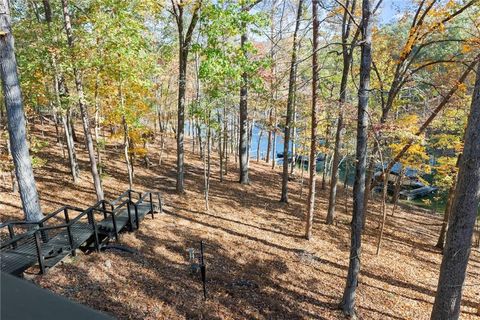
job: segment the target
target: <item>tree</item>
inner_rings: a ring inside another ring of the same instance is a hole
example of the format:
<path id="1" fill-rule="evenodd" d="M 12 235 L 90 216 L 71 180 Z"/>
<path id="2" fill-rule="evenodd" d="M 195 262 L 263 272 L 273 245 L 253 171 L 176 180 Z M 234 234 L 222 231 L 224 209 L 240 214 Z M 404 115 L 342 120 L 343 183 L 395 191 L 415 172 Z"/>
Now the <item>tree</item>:
<path id="1" fill-rule="evenodd" d="M 37 221 L 43 218 L 33 172 L 27 140 L 26 133 L 26 128 L 21 90 L 17 70 L 17 64 L 14 46 L 14 39 L 12 33 L 10 11 L 8 0 L 2 0 L 0 3 L 0 74 L 2 81 L 2 87 L 7 115 L 9 137 L 11 152 L 15 168 L 15 172 L 18 183 L 24 213 L 26 221 Z"/>
<path id="2" fill-rule="evenodd" d="M 287 108 L 284 139 L 283 169 L 282 180 L 281 202 L 288 203 L 288 185 L 289 171 L 288 152 L 291 139 L 293 110 L 294 108 L 294 97 L 296 89 L 297 61 L 297 53 L 299 45 L 298 33 L 301 21 L 303 0 L 299 0 L 298 4 L 297 15 L 293 39 L 293 45 L 291 59 L 289 78 L 289 82 L 287 104 Z M 294 161 L 292 153 L 292 162 Z"/>
<path id="3" fill-rule="evenodd" d="M 318 14 L 319 0 L 312 0 L 313 37 L 312 72 L 312 95 L 311 118 L 310 152 L 309 161 L 309 191 L 307 201 L 308 206 L 307 209 L 307 219 L 305 236 L 307 240 L 311 240 L 312 234 L 313 220 L 315 201 L 316 168 L 317 144 L 317 126 L 318 122 L 317 115 L 318 93 L 319 66 L 318 63 L 318 53 L 319 19 Z"/>
<path id="4" fill-rule="evenodd" d="M 193 33 L 195 29 L 199 17 L 202 0 L 195 1 L 193 4 L 191 20 L 185 33 L 184 12 L 188 3 L 182 0 L 171 0 L 173 12 L 177 26 L 179 51 L 178 58 L 179 68 L 178 91 L 177 125 L 176 139 L 177 143 L 177 173 L 176 190 L 179 194 L 184 192 L 184 137 L 185 115 L 185 105 L 186 79 L 188 56 L 192 40 Z"/>
<path id="5" fill-rule="evenodd" d="M 248 171 L 248 158 L 249 148 L 248 125 L 248 98 L 249 76 L 248 70 L 244 70 L 242 74 L 242 78 L 240 90 L 239 117 L 239 130 L 240 134 L 239 141 L 239 182 L 242 184 L 249 184 Z M 248 61 L 248 26 L 247 21 L 242 19 L 241 23 L 242 31 L 240 48 L 246 61 Z M 261 2 L 261 0 L 257 0 L 249 5 L 244 6 L 241 10 L 243 13 L 247 13 L 257 4 Z"/>
<path id="6" fill-rule="evenodd" d="M 360 78 L 358 96 L 357 140 L 356 155 L 355 180 L 353 190 L 353 212 L 351 224 L 351 241 L 349 265 L 346 284 L 341 304 L 340 305 L 344 314 L 355 318 L 355 303 L 356 291 L 358 284 L 358 277 L 360 270 L 361 240 L 364 210 L 365 181 L 366 175 L 368 131 L 368 107 L 370 83 L 370 75 L 372 60 L 371 50 L 372 44 L 371 7 L 370 0 L 363 0 L 362 5 L 362 12 L 361 31 L 362 37 L 361 48 L 360 71 Z"/>
<path id="7" fill-rule="evenodd" d="M 75 47 L 70 15 L 68 5 L 68 0 L 62 0 L 62 5 L 65 29 L 68 45 L 71 51 L 71 56 L 73 65 L 73 70 L 78 99 L 79 108 L 80 108 L 81 115 L 85 138 L 86 147 L 88 152 L 90 163 L 91 171 L 97 198 L 97 200 L 103 200 L 104 198 L 103 190 L 100 177 L 98 171 L 92 136 L 90 130 L 90 121 L 86 102 L 84 94 L 82 77 L 78 68 L 75 64 L 76 60 L 74 51 Z"/>
<path id="8" fill-rule="evenodd" d="M 348 42 L 350 36 L 353 20 L 353 16 L 348 15 L 348 12 L 354 13 L 356 6 L 356 0 L 348 0 L 346 2 L 342 19 L 341 37 L 342 45 L 342 53 L 343 63 L 342 76 L 340 84 L 339 109 L 338 115 L 334 150 L 329 196 L 329 202 L 326 221 L 327 224 L 333 224 L 334 220 L 339 167 L 341 157 L 340 150 L 343 138 L 345 105 L 347 96 L 347 85 L 349 72 L 355 44 L 359 34 L 359 29 L 355 34 L 349 45 Z"/>
<path id="9" fill-rule="evenodd" d="M 55 114 L 59 114 L 64 128 L 64 132 L 68 155 L 71 175 L 74 183 L 76 183 L 80 175 L 72 132 L 73 132 L 70 119 L 71 119 L 71 111 L 68 105 L 67 110 L 63 110 L 63 105 L 62 100 L 68 100 L 64 98 L 69 94 L 65 83 L 65 78 L 59 67 L 57 54 L 55 49 L 51 48 L 50 53 L 50 61 L 53 71 L 53 81 L 56 110 L 54 110 Z M 43 0 L 43 5 L 45 14 L 45 18 L 48 28 L 48 33 L 47 40 L 51 37 L 52 47 L 58 46 L 58 39 L 57 30 L 53 30 L 53 16 L 51 6 L 49 0 Z"/>
<path id="10" fill-rule="evenodd" d="M 389 88 L 385 98 L 383 94 L 385 85 L 379 75 L 377 68 L 375 68 L 377 77 L 380 78 L 381 95 L 381 115 L 379 121 L 380 127 L 386 123 L 388 119 L 395 102 L 406 84 L 417 74 L 434 65 L 441 64 L 449 64 L 458 62 L 458 53 L 451 56 L 439 57 L 435 55 L 430 56 L 424 53 L 428 49 L 435 54 L 441 50 L 434 50 L 435 46 L 444 45 L 450 42 L 459 42 L 464 41 L 457 38 L 438 38 L 438 33 L 442 34 L 445 29 L 445 25 L 474 5 L 477 0 L 472 0 L 464 2 L 460 2 L 450 1 L 447 6 L 436 0 L 430 1 L 423 0 L 419 2 L 405 42 L 400 52 L 400 56 L 396 59 L 392 59 L 395 63 L 393 74 L 389 83 Z M 364 206 L 364 211 L 367 212 L 370 191 L 373 187 L 372 181 L 373 181 L 375 159 L 373 156 L 369 162 Z M 372 155 L 376 155 L 382 141 L 382 132 L 378 132 L 378 138 L 373 148 Z M 453 33 L 457 36 L 457 31 Z M 364 225 L 366 215 L 364 215 Z M 439 8 L 435 8 L 436 4 Z"/>
<path id="11" fill-rule="evenodd" d="M 472 242 L 472 237 L 480 199 L 480 64 L 477 68 L 476 77 L 469 118 L 465 134 L 464 148 L 459 163 L 459 169 L 454 199 L 452 205 L 443 257 L 440 269 L 440 274 L 431 319 L 459 319 L 463 284 L 465 280 L 467 266 L 469 259 Z"/>

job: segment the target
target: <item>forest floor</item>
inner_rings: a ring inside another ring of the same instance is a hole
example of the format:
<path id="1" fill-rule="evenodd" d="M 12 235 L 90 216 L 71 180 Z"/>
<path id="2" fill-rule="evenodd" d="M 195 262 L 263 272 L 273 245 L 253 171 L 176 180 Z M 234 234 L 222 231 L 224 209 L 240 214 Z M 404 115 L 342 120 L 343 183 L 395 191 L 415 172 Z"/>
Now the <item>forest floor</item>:
<path id="1" fill-rule="evenodd" d="M 213 159 L 210 195 L 210 211 L 206 212 L 203 197 L 203 165 L 198 155 L 191 153 L 191 144 L 187 139 L 186 170 L 186 195 L 175 194 L 175 143 L 169 136 L 162 164 L 158 165 L 159 149 L 158 142 L 150 147 L 152 161 L 157 165 L 148 169 L 137 163 L 134 190 L 161 190 L 165 204 L 164 213 L 153 219 L 147 217 L 136 232 L 121 235 L 121 244 L 135 250 L 134 254 L 113 250 L 70 258 L 49 271 L 46 275 L 30 276 L 39 285 L 74 300 L 122 319 L 344 319 L 337 307 L 342 295 L 348 266 L 351 201 L 345 214 L 345 193 L 340 192 L 335 226 L 325 225 L 328 194 L 319 184 L 317 190 L 313 240 L 304 240 L 306 184 L 302 189 L 298 178 L 290 183 L 290 203 L 286 205 L 278 202 L 281 182 L 280 168 L 273 170 L 265 163 L 250 162 L 250 185 L 239 185 L 234 160 L 230 161 L 225 182 L 219 182 L 217 161 Z M 376 200 L 370 209 L 363 239 L 362 267 L 357 295 L 357 304 L 360 317 L 364 319 L 429 319 L 437 283 L 441 254 L 435 246 L 442 219 L 418 208 L 400 207 L 393 217 L 388 217 L 380 256 L 375 254 L 381 216 L 380 203 Z M 38 139 L 48 141 L 48 145 L 36 153 L 47 162 L 35 171 L 43 211 L 48 212 L 66 204 L 87 208 L 95 202 L 86 154 L 81 143 L 77 144 L 82 179 L 76 184 L 71 183 L 67 162 L 54 138 L 54 130 L 47 130 L 43 138 L 37 125 L 33 131 Z M 103 182 L 107 199 L 112 199 L 129 187 L 121 146 L 109 143 L 103 158 L 107 160 Z M 470 259 L 462 304 L 462 319 L 479 319 L 476 308 L 480 299 L 480 252 L 474 248 Z M 200 276 L 190 274 L 187 248 L 198 248 L 200 239 L 205 241 L 208 299 L 203 301 Z M 0 204 L 1 221 L 22 217 L 19 195 L 11 193 L 8 179 L 2 184 Z"/>

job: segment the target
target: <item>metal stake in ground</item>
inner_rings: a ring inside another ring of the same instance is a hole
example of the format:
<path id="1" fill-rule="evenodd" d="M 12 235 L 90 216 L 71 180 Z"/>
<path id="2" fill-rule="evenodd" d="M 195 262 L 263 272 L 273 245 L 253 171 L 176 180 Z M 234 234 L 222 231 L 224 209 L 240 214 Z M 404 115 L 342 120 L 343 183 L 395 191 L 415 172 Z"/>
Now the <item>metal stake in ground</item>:
<path id="1" fill-rule="evenodd" d="M 203 241 L 201 241 L 200 244 L 200 253 L 201 251 L 200 260 L 200 265 L 201 275 L 203 286 L 203 291 L 205 301 L 207 299 L 206 282 L 206 267 L 204 261 L 204 248 Z"/>

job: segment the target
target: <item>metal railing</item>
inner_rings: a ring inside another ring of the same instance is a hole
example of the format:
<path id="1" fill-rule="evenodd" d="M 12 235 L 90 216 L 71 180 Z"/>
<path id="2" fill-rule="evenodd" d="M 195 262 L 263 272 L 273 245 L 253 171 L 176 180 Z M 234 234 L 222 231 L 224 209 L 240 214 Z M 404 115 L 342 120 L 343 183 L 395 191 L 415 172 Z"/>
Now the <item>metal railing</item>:
<path id="1" fill-rule="evenodd" d="M 134 208 L 135 226 L 137 230 L 139 227 L 139 220 L 138 206 L 143 203 L 148 201 L 150 205 L 150 213 L 153 220 L 155 215 L 154 196 L 158 202 L 158 209 L 159 213 L 163 212 L 163 205 L 160 192 L 156 192 L 148 191 L 143 193 L 129 189 L 124 192 L 113 201 L 101 200 L 85 210 L 72 206 L 66 205 L 48 214 L 40 220 L 35 222 L 23 221 L 10 221 L 0 224 L 0 232 L 8 233 L 8 239 L 0 242 L 0 253 L 13 250 L 24 253 L 30 260 L 35 256 L 40 268 L 41 273 L 45 273 L 45 261 L 47 258 L 47 254 L 46 250 L 51 240 L 62 234 L 67 236 L 68 248 L 71 254 L 75 256 L 75 250 L 81 246 L 84 241 L 80 243 L 76 240 L 75 236 L 81 228 L 92 228 L 94 247 L 96 251 L 100 251 L 100 244 L 98 228 L 95 216 L 95 212 L 102 214 L 104 220 L 111 218 L 113 227 L 113 233 L 117 242 L 119 239 L 118 235 L 121 230 L 117 230 L 117 215 L 125 206 L 127 210 L 129 230 L 133 231 L 134 226 L 131 209 Z M 18 261 L 13 260 L 13 265 L 5 267 L 5 271 L 14 270 L 21 263 L 22 256 L 19 254 Z M 79 213 L 75 216 L 72 216 L 72 212 Z M 82 222 L 86 217 L 87 223 Z M 22 229 L 21 233 L 16 229 Z M 4 270 L 4 264 L 2 264 L 2 270 Z"/>

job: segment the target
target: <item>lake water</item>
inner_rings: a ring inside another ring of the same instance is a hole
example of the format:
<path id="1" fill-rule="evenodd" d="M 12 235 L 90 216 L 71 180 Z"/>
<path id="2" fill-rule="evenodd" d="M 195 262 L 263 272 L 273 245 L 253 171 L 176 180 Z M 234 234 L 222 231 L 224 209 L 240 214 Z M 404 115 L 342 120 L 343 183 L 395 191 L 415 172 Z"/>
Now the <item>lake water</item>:
<path id="1" fill-rule="evenodd" d="M 257 148 L 260 144 L 259 154 L 261 159 L 265 159 L 267 151 L 268 145 L 268 132 L 265 131 L 264 130 L 260 138 L 261 128 L 255 125 L 252 131 L 252 136 L 250 148 L 250 159 L 256 159 L 257 155 Z M 283 153 L 284 145 L 283 132 L 276 135 L 275 150 L 275 158 L 278 153 Z M 339 174 L 339 180 L 344 182 L 346 170 L 345 161 L 340 165 Z M 348 184 L 352 186 L 354 177 L 353 176 L 354 171 L 352 167 L 350 167 L 347 173 L 348 175 Z M 325 165 L 324 160 L 319 160 L 321 161 L 317 161 L 317 172 L 322 173 Z M 190 125 L 187 121 L 185 131 L 190 133 Z M 280 166 L 283 162 L 283 159 L 279 158 L 281 159 L 277 159 L 277 162 Z M 293 143 L 291 143 L 289 147 L 289 152 L 292 152 L 292 147 Z M 272 151 L 271 149 L 270 160 L 272 157 Z M 327 162 L 331 160 L 327 158 Z M 308 155 L 303 155 L 308 157 Z M 299 169 L 301 167 L 298 165 Z"/>

